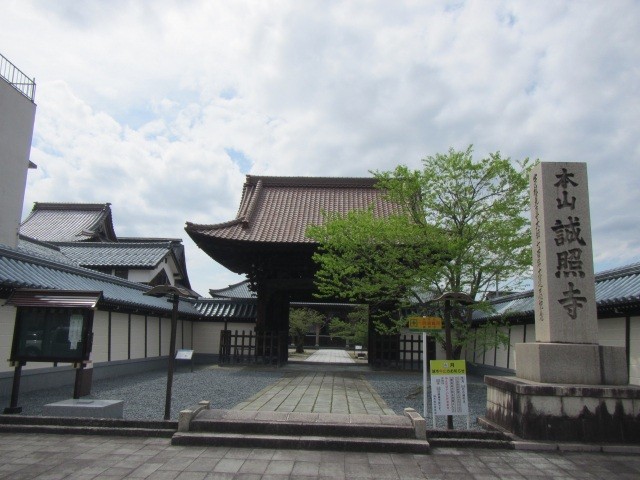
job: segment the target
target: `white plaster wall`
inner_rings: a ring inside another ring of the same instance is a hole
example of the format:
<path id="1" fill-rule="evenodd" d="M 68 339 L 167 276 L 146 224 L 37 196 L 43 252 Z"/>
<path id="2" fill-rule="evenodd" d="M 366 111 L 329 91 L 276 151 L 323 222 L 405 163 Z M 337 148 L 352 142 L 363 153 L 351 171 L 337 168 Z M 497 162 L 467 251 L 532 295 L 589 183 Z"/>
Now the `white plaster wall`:
<path id="1" fill-rule="evenodd" d="M 188 349 L 192 349 L 192 339 L 193 337 L 192 332 L 193 326 L 193 322 L 189 321 L 182 321 L 182 337 L 183 341 L 182 344 L 182 348 Z"/>
<path id="2" fill-rule="evenodd" d="M 162 270 L 164 270 L 168 278 L 171 285 L 175 285 L 175 280 L 174 273 L 178 272 L 177 266 L 168 253 L 168 261 L 165 263 L 164 259 L 159 262 L 153 269 L 129 269 L 128 274 L 128 280 L 140 283 L 146 283 L 150 281 Z"/>
<path id="3" fill-rule="evenodd" d="M 194 339 L 193 344 L 194 353 L 219 354 L 219 343 L 220 332 L 225 325 L 221 323 L 205 322 L 195 322 L 193 325 L 193 335 Z"/>
<path id="4" fill-rule="evenodd" d="M 535 342 L 536 336 L 536 331 L 535 324 L 526 324 L 525 326 L 526 338 L 526 343 L 530 343 Z"/>
<path id="5" fill-rule="evenodd" d="M 509 356 L 509 369 L 515 369 L 515 345 L 518 343 L 523 343 L 524 335 L 524 325 L 515 325 L 511 327 L 511 339 L 510 343 L 511 345 Z"/>
<path id="6" fill-rule="evenodd" d="M 626 347 L 626 318 L 607 318 L 607 319 L 598 319 L 599 341 L 599 345 L 612 346 L 617 346 Z"/>
<path id="7" fill-rule="evenodd" d="M 509 349 L 505 346 L 499 346 L 498 350 L 497 348 L 495 367 L 507 368 L 507 364 L 509 352 Z M 507 336 L 509 335 L 509 327 L 500 327 L 499 330 L 501 333 Z"/>
<path id="8" fill-rule="evenodd" d="M 14 247 L 17 243 L 17 235 L 20 223 L 22 212 L 35 115 L 36 105 L 17 91 L 3 79 L 0 78 L 0 164 L 1 168 L 0 183 L 0 243 Z"/>
<path id="9" fill-rule="evenodd" d="M 193 349 L 195 353 L 212 354 L 219 354 L 220 334 L 224 327 L 224 322 L 195 322 L 192 324 L 193 332 Z M 240 333 L 244 330 L 247 334 L 254 329 L 254 325 L 246 323 L 228 323 L 228 329 Z"/>
<path id="10" fill-rule="evenodd" d="M 640 317 L 631 317 L 630 322 L 630 341 L 629 364 L 629 372 L 630 384 L 640 386 Z"/>
<path id="11" fill-rule="evenodd" d="M 494 366 L 494 362 L 495 350 L 494 348 L 487 348 L 484 354 L 484 363 L 485 365 Z M 487 329 L 486 334 L 489 338 L 488 337 L 487 341 L 494 341 L 495 343 L 495 332 Z"/>
<path id="12" fill-rule="evenodd" d="M 109 313 L 105 311 L 97 311 L 94 313 L 93 328 L 93 339 L 92 352 L 90 357 L 93 362 L 104 362 L 108 360 L 108 317 Z"/>
<path id="13" fill-rule="evenodd" d="M 126 360 L 128 357 L 128 315 L 122 313 L 114 312 L 112 313 L 111 332 L 111 361 L 122 360 Z"/>
<path id="14" fill-rule="evenodd" d="M 162 318 L 161 325 L 162 332 L 161 339 L 161 355 L 164 356 L 169 354 L 170 341 L 171 327 L 171 320 L 168 318 Z"/>
<path id="15" fill-rule="evenodd" d="M 0 307 L 0 372 L 13 371 L 13 369 L 6 360 L 10 357 L 13 337 L 16 311 L 16 307 L 4 305 Z M 2 304 L 5 300 L 0 300 Z"/>
<path id="16" fill-rule="evenodd" d="M 137 315 L 131 314 L 131 359 L 145 358 L 145 319 L 144 315 Z"/>
<path id="17" fill-rule="evenodd" d="M 148 340 L 147 351 L 147 357 L 155 357 L 159 356 L 159 321 L 158 317 L 153 316 L 149 316 L 147 319 L 148 330 L 147 336 Z"/>

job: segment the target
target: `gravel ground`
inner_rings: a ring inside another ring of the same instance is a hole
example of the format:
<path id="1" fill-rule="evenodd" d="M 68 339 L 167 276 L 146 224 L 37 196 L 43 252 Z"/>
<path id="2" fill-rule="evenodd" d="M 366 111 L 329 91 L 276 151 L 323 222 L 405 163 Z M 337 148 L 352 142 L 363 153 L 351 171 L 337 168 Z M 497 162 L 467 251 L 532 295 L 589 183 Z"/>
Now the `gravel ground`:
<path id="1" fill-rule="evenodd" d="M 211 366 L 196 368 L 193 372 L 182 367 L 175 372 L 172 394 L 172 418 L 176 419 L 179 411 L 202 400 L 210 400 L 213 408 L 228 409 L 247 399 L 282 377 L 287 372 L 287 367 L 278 369 L 270 367 L 225 367 Z M 160 370 L 146 373 L 94 381 L 92 385 L 92 395 L 83 398 L 124 399 L 124 419 L 158 420 L 163 418 L 166 386 L 166 371 Z M 371 371 L 364 368 L 357 368 L 397 414 L 402 414 L 403 408 L 412 407 L 422 414 L 422 376 L 421 372 Z M 43 405 L 71 398 L 73 391 L 72 385 L 58 388 L 20 394 L 19 405 L 23 407 L 23 415 L 43 415 Z M 486 403 L 486 388 L 481 379 L 468 376 L 468 395 L 472 429 L 476 427 L 476 418 L 484 414 Z M 466 428 L 466 417 L 454 417 L 454 424 L 457 429 Z M 10 396 L 0 396 L 0 407 L 9 406 Z M 446 428 L 446 422 L 442 416 L 437 418 L 437 428 Z M 433 428 L 430 414 L 427 422 L 428 428 Z"/>
<path id="2" fill-rule="evenodd" d="M 379 394 L 397 414 L 402 414 L 404 408 L 412 407 L 423 416 L 422 372 L 407 372 L 385 371 L 367 373 L 366 378 Z M 477 424 L 477 417 L 484 415 L 486 408 L 486 387 L 481 378 L 467 376 L 467 387 L 471 429 L 481 429 Z M 467 416 L 454 416 L 454 429 L 467 429 Z M 427 419 L 427 428 L 434 428 L 431 412 L 431 390 L 429 385 L 427 389 L 429 408 Z M 438 416 L 436 420 L 436 428 L 446 428 L 446 417 Z"/>

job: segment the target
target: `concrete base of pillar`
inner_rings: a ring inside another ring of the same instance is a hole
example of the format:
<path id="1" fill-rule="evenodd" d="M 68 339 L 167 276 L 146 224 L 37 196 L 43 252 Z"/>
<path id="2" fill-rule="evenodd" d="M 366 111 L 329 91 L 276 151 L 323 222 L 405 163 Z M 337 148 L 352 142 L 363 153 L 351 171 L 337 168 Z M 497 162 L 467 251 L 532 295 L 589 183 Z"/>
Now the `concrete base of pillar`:
<path id="1" fill-rule="evenodd" d="M 44 405 L 44 416 L 70 417 L 114 418 L 123 419 L 123 400 L 101 400 L 70 399 Z"/>
<path id="2" fill-rule="evenodd" d="M 640 387 L 628 386 L 557 384 L 540 383 L 513 377 L 499 377 L 485 376 L 487 388 L 487 405 L 485 418 L 493 424 L 524 439 L 555 441 L 640 443 Z"/>
<path id="3" fill-rule="evenodd" d="M 622 347 L 607 347 L 594 344 L 581 344 L 547 343 L 536 342 L 516 344 L 516 378 L 543 383 L 577 384 L 592 385 L 628 385 L 628 371 L 626 359 L 626 350 Z"/>

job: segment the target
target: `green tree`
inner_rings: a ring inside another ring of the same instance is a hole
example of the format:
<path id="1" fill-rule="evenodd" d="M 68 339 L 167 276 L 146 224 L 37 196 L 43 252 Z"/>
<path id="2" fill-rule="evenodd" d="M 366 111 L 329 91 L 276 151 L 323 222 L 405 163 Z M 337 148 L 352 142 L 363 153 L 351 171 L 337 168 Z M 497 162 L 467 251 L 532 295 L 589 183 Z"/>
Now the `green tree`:
<path id="1" fill-rule="evenodd" d="M 304 353 L 304 341 L 305 335 L 309 332 L 311 328 L 324 322 L 324 316 L 315 310 L 304 308 L 295 308 L 290 310 L 289 319 L 289 332 L 293 339 L 296 346 L 296 353 Z"/>
<path id="2" fill-rule="evenodd" d="M 333 318 L 329 325 L 329 331 L 331 336 L 345 339 L 349 345 L 366 345 L 368 337 L 368 319 L 369 315 L 367 306 L 363 305 L 359 305 L 352 311 L 347 314 L 346 321 L 339 318 Z"/>
<path id="3" fill-rule="evenodd" d="M 418 278 L 427 275 L 433 268 L 432 262 L 425 262 L 425 258 L 434 258 L 438 249 L 436 244 L 441 235 L 423 235 L 430 226 L 420 226 L 411 221 L 407 215 L 398 210 L 398 214 L 385 218 L 379 218 L 370 210 L 352 211 L 343 216 L 329 213 L 323 225 L 309 227 L 306 234 L 320 244 L 313 258 L 319 267 L 315 279 L 317 294 L 320 298 L 345 300 L 368 305 L 372 320 L 380 333 L 389 333 L 396 330 L 401 320 L 400 311 Z"/>
<path id="4" fill-rule="evenodd" d="M 315 258 L 320 267 L 316 280 L 321 294 L 344 292 L 349 298 L 374 301 L 377 294 L 382 292 L 384 301 L 397 307 L 414 292 L 430 292 L 435 296 L 448 292 L 463 292 L 478 302 L 488 290 L 502 288 L 527 271 L 531 264 L 529 220 L 526 214 L 528 207 L 528 173 L 532 165 L 528 160 L 513 162 L 496 152 L 476 162 L 472 157 L 473 149 L 471 145 L 464 151 L 450 150 L 446 153 L 424 158 L 422 170 L 412 170 L 402 165 L 390 172 L 374 172 L 378 185 L 398 207 L 399 215 L 386 219 L 375 219 L 372 214 L 354 213 L 341 218 L 330 216 L 326 225 L 309 229 L 309 235 L 321 243 Z M 458 358 L 462 348 L 478 335 L 470 327 L 471 310 L 453 303 L 452 315 L 454 358 Z M 354 229 L 353 222 L 361 227 Z"/>

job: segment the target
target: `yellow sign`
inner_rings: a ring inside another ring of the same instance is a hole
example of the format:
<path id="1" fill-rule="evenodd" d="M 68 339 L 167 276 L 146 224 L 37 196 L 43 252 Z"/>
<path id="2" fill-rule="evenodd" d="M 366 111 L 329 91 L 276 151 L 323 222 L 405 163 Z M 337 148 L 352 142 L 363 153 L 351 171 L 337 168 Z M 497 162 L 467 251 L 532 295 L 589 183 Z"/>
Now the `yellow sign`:
<path id="1" fill-rule="evenodd" d="M 466 375 L 466 360 L 430 360 L 430 372 L 432 376 Z"/>
<path id="2" fill-rule="evenodd" d="M 416 331 L 435 331 L 442 330 L 443 326 L 443 320 L 438 317 L 428 317 L 425 316 L 421 317 L 409 317 L 409 329 Z"/>

